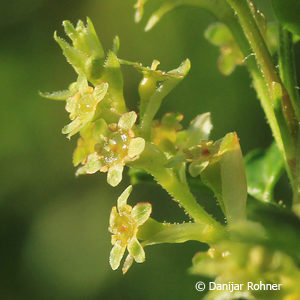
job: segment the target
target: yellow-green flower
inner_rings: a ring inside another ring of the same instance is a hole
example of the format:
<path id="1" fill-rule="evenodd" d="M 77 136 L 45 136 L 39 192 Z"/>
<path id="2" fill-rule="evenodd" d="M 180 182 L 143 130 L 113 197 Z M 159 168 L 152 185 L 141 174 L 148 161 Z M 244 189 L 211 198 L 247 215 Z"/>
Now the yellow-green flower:
<path id="1" fill-rule="evenodd" d="M 215 144 L 211 141 L 206 141 L 204 140 L 199 143 L 201 144 L 185 149 L 183 149 L 183 153 L 185 154 L 185 158 L 187 162 L 191 162 L 191 163 L 189 167 L 189 171 L 192 176 L 198 176 L 209 164 L 211 162 L 216 159 L 217 159 L 220 154 L 218 152 L 219 149 L 218 144 Z"/>
<path id="2" fill-rule="evenodd" d="M 138 228 L 146 222 L 150 216 L 152 209 L 151 203 L 138 203 L 133 208 L 127 204 L 127 200 L 132 190 L 132 186 L 130 186 L 119 196 L 117 203 L 117 207 L 114 206 L 111 211 L 109 225 L 109 230 L 112 234 L 111 242 L 113 247 L 110 253 L 109 261 L 113 270 L 116 270 L 119 266 L 127 247 L 129 253 L 122 268 L 123 274 L 126 273 L 134 259 L 137 263 L 141 263 L 145 261 L 145 253 L 143 248 L 137 239 Z"/>
<path id="3" fill-rule="evenodd" d="M 177 149 L 176 145 L 177 135 L 179 130 L 182 129 L 180 122 L 183 118 L 183 115 L 179 113 L 168 113 L 163 116 L 161 121 L 157 120 L 153 121 L 152 124 L 151 137 L 151 141 L 163 151 L 169 154 L 175 154 Z"/>
<path id="4" fill-rule="evenodd" d="M 95 145 L 101 141 L 101 136 L 105 135 L 107 130 L 107 126 L 106 122 L 102 119 L 98 119 L 98 120 L 90 123 L 89 126 L 85 126 L 80 132 L 80 136 L 77 142 L 77 146 L 73 154 L 73 162 L 74 166 L 78 166 L 80 164 L 85 164 L 87 157 L 91 154 L 95 152 Z"/>
<path id="5" fill-rule="evenodd" d="M 101 142 L 97 143 L 95 146 L 95 152 L 89 155 L 88 156 L 84 166 L 78 169 L 77 174 L 92 174 L 98 171 L 103 172 L 108 172 L 107 180 L 110 185 L 115 186 L 119 184 L 122 179 L 122 175 L 125 164 L 138 158 L 143 151 L 145 146 L 145 140 L 140 137 L 135 137 L 134 133 L 132 129 L 136 121 L 137 117 L 136 113 L 132 111 L 124 114 L 120 117 L 118 124 L 110 124 L 108 127 L 106 136 L 102 136 Z"/>
<path id="6" fill-rule="evenodd" d="M 98 103 L 104 98 L 107 92 L 108 88 L 108 83 L 104 82 L 94 88 L 88 85 L 88 81 L 84 75 L 79 75 L 77 82 L 77 92 L 66 100 L 66 109 L 70 114 L 70 119 L 73 121 L 67 125 L 62 129 L 62 133 L 67 134 L 69 138 L 78 132 L 86 125 L 93 120 L 97 107 Z"/>

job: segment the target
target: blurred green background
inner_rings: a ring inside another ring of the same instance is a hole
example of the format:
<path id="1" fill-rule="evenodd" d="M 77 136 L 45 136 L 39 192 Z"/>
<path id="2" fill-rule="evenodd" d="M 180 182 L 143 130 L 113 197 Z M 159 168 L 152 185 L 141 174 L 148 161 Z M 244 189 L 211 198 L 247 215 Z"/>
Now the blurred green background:
<path id="1" fill-rule="evenodd" d="M 121 185 L 113 189 L 106 184 L 106 176 L 102 174 L 75 178 L 71 158 L 77 139 L 68 140 L 61 133 L 61 129 L 68 121 L 68 116 L 64 109 L 64 104 L 40 98 L 37 92 L 63 89 L 76 78 L 75 72 L 66 62 L 58 46 L 52 38 L 55 29 L 63 37 L 62 20 L 68 19 L 74 22 L 87 16 L 91 17 L 105 49 L 110 49 L 114 35 L 118 34 L 121 41 L 120 57 L 150 65 L 153 58 L 160 60 L 162 69 L 168 70 L 178 66 L 187 56 L 192 61 L 192 68 L 188 76 L 164 101 L 159 115 L 169 111 L 179 111 L 185 114 L 184 125 L 188 123 L 197 113 L 211 111 L 214 126 L 213 138 L 219 138 L 230 131 L 237 131 L 244 154 L 257 147 L 267 147 L 271 141 L 271 135 L 254 91 L 250 87 L 250 80 L 246 68 L 240 67 L 229 77 L 222 76 L 217 69 L 218 49 L 209 44 L 203 37 L 203 31 L 214 19 L 207 12 L 193 8 L 183 8 L 170 13 L 149 34 L 143 31 L 143 24 L 136 25 L 133 20 L 133 0 L 14 0 L 1 3 L 0 36 L 0 79 L 1 85 L 0 120 L 1 145 L 0 149 L 1 175 L 0 202 L 0 300 L 36 299 L 201 299 L 202 295 L 194 290 L 194 285 L 200 278 L 189 275 L 187 271 L 193 255 L 206 247 L 195 242 L 176 245 L 160 245 L 146 248 L 146 263 L 134 265 L 124 277 L 119 270 L 114 272 L 109 268 L 110 236 L 107 230 L 110 211 L 120 193 L 130 182 L 126 175 Z M 179 222 L 186 220 L 186 216 L 160 187 L 144 184 L 135 187 L 130 200 L 132 204 L 138 201 L 151 201 L 153 205 L 153 217 L 161 221 Z M 141 77 L 131 68 L 124 68 L 125 84 L 125 94 L 129 109 L 136 109 L 138 100 L 137 85 Z M 199 201 L 208 207 L 212 207 L 215 201 L 209 193 L 197 194 Z M 267 16 L 271 16 L 269 1 L 260 1 L 259 6 L 265 7 Z M 286 194 L 284 183 L 280 193 Z"/>

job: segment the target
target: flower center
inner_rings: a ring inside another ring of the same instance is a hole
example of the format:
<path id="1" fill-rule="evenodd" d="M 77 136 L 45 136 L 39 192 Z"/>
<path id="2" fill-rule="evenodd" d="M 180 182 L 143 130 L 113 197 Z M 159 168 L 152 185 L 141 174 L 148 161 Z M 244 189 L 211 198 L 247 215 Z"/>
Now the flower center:
<path id="1" fill-rule="evenodd" d="M 77 114 L 79 115 L 83 115 L 87 114 L 91 112 L 95 109 L 95 100 L 93 96 L 89 94 L 81 97 L 78 102 L 77 110 Z"/>
<path id="2" fill-rule="evenodd" d="M 128 153 L 129 139 L 127 134 L 118 131 L 118 132 L 113 133 L 109 140 L 104 144 L 104 149 L 103 154 L 105 162 L 109 164 L 113 162 L 122 162 L 125 157 L 126 157 Z"/>
<path id="3" fill-rule="evenodd" d="M 135 233 L 135 231 L 137 227 L 135 222 L 130 215 L 126 212 L 121 212 L 119 215 L 117 224 L 116 225 L 116 235 L 118 240 L 120 240 L 122 245 L 127 245 L 129 242 L 133 237 Z"/>

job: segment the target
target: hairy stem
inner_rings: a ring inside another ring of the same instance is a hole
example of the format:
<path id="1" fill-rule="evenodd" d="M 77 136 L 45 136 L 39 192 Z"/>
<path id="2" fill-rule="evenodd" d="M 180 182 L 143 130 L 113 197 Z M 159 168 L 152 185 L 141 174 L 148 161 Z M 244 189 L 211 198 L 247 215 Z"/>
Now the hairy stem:
<path id="1" fill-rule="evenodd" d="M 144 240 L 143 245 L 144 246 L 165 243 L 183 243 L 190 240 L 198 241 L 204 243 L 212 244 L 217 242 L 221 239 L 227 238 L 227 234 L 225 231 L 221 232 L 215 229 L 215 227 L 198 223 L 183 223 L 179 224 L 161 223 L 151 218 L 149 218 L 147 222 L 142 225 L 139 229 L 138 234 L 138 238 Z"/>
<path id="2" fill-rule="evenodd" d="M 266 95 L 266 101 L 261 101 L 273 132 L 274 137 L 285 159 L 286 169 L 292 185 L 294 197 L 298 198 L 299 191 L 298 184 L 298 161 L 299 127 L 297 111 L 294 108 L 293 102 L 288 93 L 291 83 L 288 82 L 288 92 L 277 73 L 270 54 L 263 37 L 254 17 L 247 0 L 227 0 L 236 13 L 238 17 L 244 32 L 255 55 L 258 64 L 264 78 L 259 79 L 253 71 L 251 64 L 250 69 L 254 80 L 254 84 L 258 90 L 259 97 Z M 282 62 L 282 68 L 287 69 L 290 73 L 291 62 Z M 265 79 L 268 89 L 267 95 L 262 83 Z M 290 80 L 286 75 L 286 81 Z M 287 49 L 283 50 L 284 55 Z M 277 90 L 280 86 L 280 92 Z"/>
<path id="3" fill-rule="evenodd" d="M 284 29 L 280 25 L 279 30 L 279 37 L 280 41 L 279 54 L 279 66 L 281 78 L 290 96 L 293 107 L 297 116 L 297 119 L 300 120 L 300 97 L 297 88 L 297 80 L 295 62 L 295 58 L 293 40 L 293 35 L 288 31 Z"/>
<path id="4" fill-rule="evenodd" d="M 284 158 L 285 156 L 284 147 L 280 130 L 274 111 L 273 106 L 273 102 L 270 96 L 267 85 L 257 64 L 254 56 L 252 55 L 251 50 L 249 43 L 244 34 L 240 25 L 234 15 L 227 15 L 222 21 L 227 25 L 234 37 L 242 52 L 245 57 L 246 64 L 253 80 L 253 86 L 256 91 L 261 104 L 266 116 L 275 140 Z"/>
<path id="5" fill-rule="evenodd" d="M 142 169 L 153 176 L 158 183 L 166 190 L 179 205 L 183 207 L 186 212 L 195 222 L 207 225 L 213 226 L 218 230 L 224 232 L 223 226 L 204 210 L 204 208 L 198 204 L 195 198 L 191 192 L 187 184 L 179 180 L 174 171 L 170 168 L 166 168 L 165 165 L 167 161 L 164 156 L 154 145 L 150 143 L 146 143 L 145 149 L 143 153 L 139 159 L 131 163 L 130 162 L 130 166 L 140 169 Z"/>
<path id="6" fill-rule="evenodd" d="M 271 99 L 274 101 L 277 87 L 275 89 L 276 84 L 280 84 L 282 92 L 282 112 L 284 115 L 286 123 L 279 124 L 279 127 L 287 126 L 291 136 L 295 142 L 297 138 L 298 126 L 296 116 L 289 96 L 277 73 L 276 69 L 263 37 L 254 17 L 248 2 L 247 0 L 226 0 L 232 6 L 238 17 L 244 32 L 248 40 L 255 55 L 257 62 L 260 67 L 269 89 Z M 291 145 L 287 145 L 287 149 L 291 148 Z"/>
<path id="7" fill-rule="evenodd" d="M 257 61 L 266 80 L 266 82 L 271 92 L 272 88 L 273 82 L 280 82 L 280 79 L 277 73 L 271 56 L 269 52 L 263 37 L 254 17 L 253 16 L 247 0 L 226 0 L 231 6 L 237 14 L 242 27 L 247 38 L 253 50 L 256 57 Z"/>
<path id="8" fill-rule="evenodd" d="M 288 31 L 284 29 L 280 26 L 279 29 L 280 46 L 279 51 L 279 64 L 280 74 L 283 82 L 290 96 L 291 101 L 298 121 L 300 120 L 300 97 L 297 88 L 297 80 L 295 62 L 295 58 L 293 40 L 293 35 Z M 294 205 L 299 205 L 300 201 L 300 131 L 298 126 L 297 137 L 294 152 L 295 150 L 295 159 L 293 162 L 292 170 L 293 174 L 293 182 L 294 200 L 293 198 Z"/>

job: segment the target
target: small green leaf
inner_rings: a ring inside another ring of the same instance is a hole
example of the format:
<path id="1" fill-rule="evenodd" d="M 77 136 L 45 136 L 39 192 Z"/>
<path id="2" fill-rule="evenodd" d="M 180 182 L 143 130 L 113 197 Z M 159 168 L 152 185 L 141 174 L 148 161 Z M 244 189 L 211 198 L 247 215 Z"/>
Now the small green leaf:
<path id="1" fill-rule="evenodd" d="M 213 127 L 212 123 L 211 122 L 211 118 L 210 113 L 205 113 L 197 116 L 195 119 L 191 121 L 189 126 L 187 130 L 182 131 L 178 133 L 177 142 L 178 145 L 182 148 L 188 148 L 197 145 L 201 143 L 201 140 L 207 140 Z"/>
<path id="2" fill-rule="evenodd" d="M 216 159 L 212 160 L 210 164 L 202 171 L 201 176 L 202 181 L 213 190 L 229 223 L 240 220 L 245 218 L 247 193 L 247 186 L 246 177 L 243 159 L 237 135 L 234 133 L 228 133 L 220 142 L 220 147 Z"/>
<path id="3" fill-rule="evenodd" d="M 208 166 L 209 162 L 210 161 L 203 161 L 205 162 L 190 164 L 189 168 L 189 172 L 192 177 L 195 177 L 202 173 L 207 166 Z"/>
<path id="4" fill-rule="evenodd" d="M 230 75 L 234 70 L 236 66 L 236 58 L 235 54 L 231 52 L 232 53 L 230 53 L 226 55 L 222 55 L 220 56 L 218 61 L 218 65 L 220 72 L 224 75 Z"/>
<path id="5" fill-rule="evenodd" d="M 152 29 L 160 20 L 163 16 L 181 4 L 179 1 L 172 0 L 172 1 L 167 2 L 162 4 L 160 8 L 153 13 L 149 19 L 145 27 L 145 31 L 148 31 Z"/>
<path id="6" fill-rule="evenodd" d="M 268 150 L 255 150 L 249 153 L 245 158 L 246 171 L 248 187 L 248 193 L 252 196 L 259 200 L 267 202 L 273 202 L 273 190 L 283 171 L 284 163 L 282 156 L 276 144 L 274 142 Z"/>
<path id="7" fill-rule="evenodd" d="M 99 106 L 100 111 L 104 111 L 103 118 L 106 119 L 105 112 L 108 110 L 116 110 L 119 114 L 123 114 L 127 111 L 123 94 L 123 78 L 118 59 L 115 53 L 111 51 L 109 51 L 103 67 L 102 74 L 100 78 L 95 82 L 98 83 L 107 82 L 109 85 L 108 93 L 102 102 Z"/>
<path id="8" fill-rule="evenodd" d="M 205 37 L 208 41 L 214 45 L 219 47 L 221 52 L 220 56 L 218 60 L 218 65 L 220 72 L 224 75 L 230 75 L 234 70 L 237 65 L 243 64 L 244 58 L 232 34 L 226 25 L 222 23 L 214 23 L 208 27 L 208 28 L 205 32 Z"/>
<path id="9" fill-rule="evenodd" d="M 274 11 L 279 21 L 283 26 L 286 29 L 297 35 L 300 35 L 300 1 L 298 0 L 272 0 Z"/>
<path id="10" fill-rule="evenodd" d="M 225 44 L 227 44 L 231 42 L 233 38 L 231 33 L 227 26 L 221 23 L 213 23 L 215 24 L 211 24 L 205 31 L 204 35 L 207 40 L 212 44 L 216 46 L 221 46 Z"/>
<path id="11" fill-rule="evenodd" d="M 39 95 L 45 98 L 55 100 L 66 100 L 66 99 L 74 94 L 72 91 L 68 90 L 61 90 L 63 91 L 47 92 L 39 92 Z"/>
<path id="12" fill-rule="evenodd" d="M 54 38 L 61 48 L 67 60 L 73 67 L 78 74 L 84 74 L 85 72 L 85 62 L 87 61 L 88 57 L 83 53 L 79 50 L 74 48 L 63 39 L 57 36 L 57 35 L 56 31 L 54 34 Z"/>
<path id="13" fill-rule="evenodd" d="M 93 25 L 90 19 L 88 17 L 86 27 L 83 22 L 79 20 L 75 28 L 69 21 L 63 21 L 63 25 L 66 33 L 72 41 L 74 48 L 78 49 L 89 56 L 93 56 L 103 58 L 104 56 L 104 52 L 101 44 L 96 33 Z"/>
<path id="14" fill-rule="evenodd" d="M 139 22 L 142 18 L 144 10 L 144 4 L 148 1 L 146 0 L 137 0 L 137 2 L 134 7 L 135 7 L 136 11 L 135 16 L 135 22 Z"/>
<path id="15" fill-rule="evenodd" d="M 292 212 L 288 209 L 273 203 L 267 203 L 250 198 L 248 202 L 247 209 L 247 217 L 251 220 L 260 223 L 264 228 L 266 232 L 267 239 L 264 241 L 265 245 L 270 247 L 274 249 L 278 249 L 290 255 L 299 263 L 300 261 L 300 221 L 299 217 Z M 245 242 L 248 238 L 247 233 L 244 233 Z"/>
<path id="16" fill-rule="evenodd" d="M 207 10 L 215 15 L 219 19 L 224 19 L 229 17 L 227 16 L 233 12 L 230 7 L 226 1 L 200 0 L 161 0 L 155 1 L 159 7 L 151 15 L 145 27 L 145 31 L 149 31 L 151 29 L 168 13 L 174 9 L 182 6 L 186 6 L 199 7 Z M 136 10 L 135 17 L 135 21 L 138 22 L 142 19 L 145 4 L 149 0 L 137 0 L 137 2 L 135 5 Z"/>
<path id="17" fill-rule="evenodd" d="M 56 31 L 54 34 L 54 38 L 58 43 L 62 49 L 65 56 L 66 56 L 67 60 L 73 67 L 78 74 L 85 74 L 89 81 L 93 82 L 94 80 L 99 78 L 101 75 L 102 66 L 104 61 L 104 52 L 101 44 L 96 33 L 93 25 L 90 19 L 88 17 L 86 27 L 80 19 L 75 28 L 70 21 L 64 21 L 63 24 L 65 31 L 66 35 L 71 39 L 73 45 L 71 45 L 63 39 L 57 36 Z"/>

